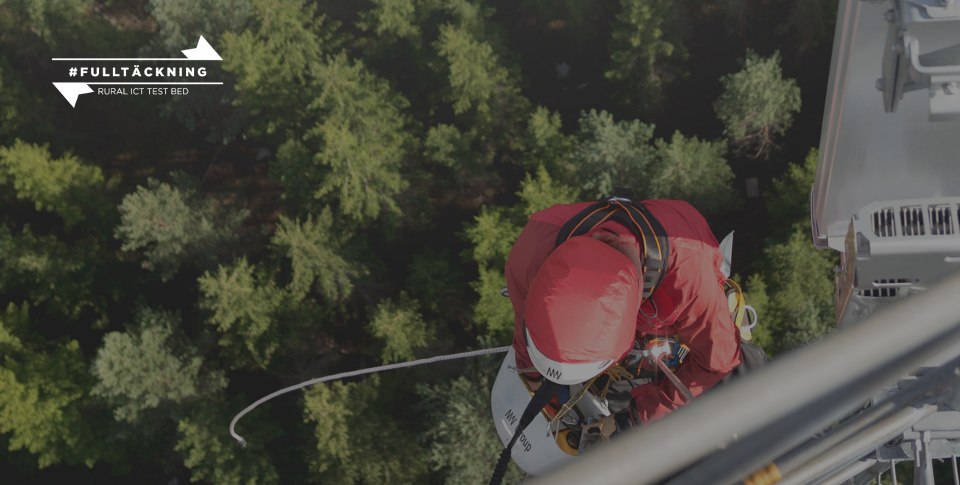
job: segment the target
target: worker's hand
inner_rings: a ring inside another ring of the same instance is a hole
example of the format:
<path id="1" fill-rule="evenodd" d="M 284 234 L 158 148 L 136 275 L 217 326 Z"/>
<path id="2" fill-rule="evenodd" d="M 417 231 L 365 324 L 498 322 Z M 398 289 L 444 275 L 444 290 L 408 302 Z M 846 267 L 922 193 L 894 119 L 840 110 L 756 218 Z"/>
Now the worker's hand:
<path id="1" fill-rule="evenodd" d="M 610 437 L 617 429 L 617 425 L 613 416 L 604 416 L 600 415 L 595 418 L 589 418 L 581 433 L 581 440 L 579 448 L 582 453 L 589 448 L 599 443 L 610 441 Z"/>

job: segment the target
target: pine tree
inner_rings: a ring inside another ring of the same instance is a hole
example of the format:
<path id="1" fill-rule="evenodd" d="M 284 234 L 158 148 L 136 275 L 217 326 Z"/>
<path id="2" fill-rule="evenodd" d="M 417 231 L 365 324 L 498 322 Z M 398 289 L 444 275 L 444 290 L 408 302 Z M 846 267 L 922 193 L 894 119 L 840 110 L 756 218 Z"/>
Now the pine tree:
<path id="1" fill-rule="evenodd" d="M 438 252 L 428 247 L 414 256 L 409 268 L 409 276 L 406 281 L 406 286 L 412 295 L 418 298 L 426 312 L 430 312 L 444 322 L 448 322 L 452 319 L 450 313 L 460 304 L 463 292 L 461 287 L 462 271 L 448 249 L 444 249 Z"/>
<path id="2" fill-rule="evenodd" d="M 111 332 L 106 334 L 93 362 L 92 371 L 98 380 L 91 393 L 105 398 L 115 406 L 114 415 L 117 420 L 135 422 L 145 413 L 162 406 L 177 405 L 211 397 L 226 386 L 226 379 L 223 373 L 204 368 L 204 360 L 195 347 L 186 342 L 179 331 L 180 317 L 178 313 L 141 308 L 136 317 L 136 323 L 126 332 Z"/>
<path id="3" fill-rule="evenodd" d="M 363 275 L 365 271 L 344 259 L 340 252 L 349 234 L 342 234 L 342 228 L 335 225 L 330 208 L 326 208 L 315 218 L 311 215 L 303 222 L 280 217 L 272 243 L 277 252 L 290 259 L 293 271 L 293 276 L 289 288 L 294 294 L 308 294 L 315 284 L 322 294 L 333 301 L 345 299 L 351 294 L 353 287 L 351 277 Z"/>
<path id="4" fill-rule="evenodd" d="M 654 126 L 645 124 L 637 120 L 615 122 L 613 116 L 605 111 L 597 112 L 593 109 L 588 113 L 582 113 L 579 121 L 580 130 L 573 154 L 573 161 L 578 168 L 577 179 L 589 198 L 598 198 L 610 195 L 615 187 L 631 188 L 638 194 L 643 194 L 647 191 L 654 154 L 654 149 L 649 143 L 653 136 Z"/>
<path id="5" fill-rule="evenodd" d="M 338 24 L 327 22 L 323 16 L 317 16 L 315 7 L 300 0 L 252 0 L 253 25 L 241 33 L 228 32 L 223 35 L 223 69 L 236 76 L 236 97 L 235 104 L 245 109 L 250 118 L 249 134 L 255 137 L 282 142 L 301 134 L 311 121 L 304 109 L 318 94 L 317 86 L 310 82 L 313 70 L 324 63 L 326 54 L 336 51 L 338 45 L 330 33 Z"/>
<path id="6" fill-rule="evenodd" d="M 409 298 L 405 292 L 401 292 L 396 302 L 388 300 L 381 301 L 373 311 L 373 315 L 367 327 L 368 332 L 382 341 L 384 345 L 381 354 L 382 361 L 388 363 L 413 360 L 417 355 L 418 350 L 432 343 L 435 338 L 435 331 L 432 325 L 425 322 L 419 311 L 419 301 Z"/>
<path id="7" fill-rule="evenodd" d="M 280 478 L 272 457 L 267 451 L 269 443 L 280 435 L 279 430 L 264 422 L 267 406 L 256 409 L 237 424 L 236 432 L 245 438 L 248 444 L 243 448 L 226 432 L 233 416 L 242 406 L 239 400 L 225 401 L 212 400 L 204 402 L 202 406 L 197 407 L 186 417 L 179 421 L 178 428 L 179 437 L 175 449 L 185 455 L 183 464 L 191 470 L 191 482 L 203 481 L 218 485 L 242 484 L 247 485 L 271 485 L 280 483 Z"/>
<path id="8" fill-rule="evenodd" d="M 86 165 L 68 151 L 59 159 L 52 159 L 47 145 L 40 146 L 26 143 L 18 139 L 11 147 L 0 147 L 0 185 L 11 185 L 19 198 L 29 200 L 35 204 L 36 210 L 54 212 L 61 216 L 67 229 L 84 221 L 89 214 L 98 212 L 97 204 L 102 202 L 97 192 L 103 188 L 104 178 L 100 169 L 95 166 Z"/>
<path id="9" fill-rule="evenodd" d="M 0 55 L 0 144 L 8 143 L 8 138 L 21 131 L 26 120 L 24 116 L 26 105 L 31 100 L 18 74 L 6 57 Z"/>
<path id="10" fill-rule="evenodd" d="M 338 201 L 341 212 L 355 220 L 376 219 L 381 212 L 401 213 L 394 197 L 409 186 L 400 174 L 400 164 L 405 155 L 409 137 L 404 131 L 405 119 L 402 111 L 409 105 L 404 98 L 391 90 L 387 83 L 371 74 L 359 61 L 351 62 L 342 54 L 328 59 L 327 63 L 315 70 L 316 84 L 322 87 L 320 94 L 308 107 L 316 115 L 319 122 L 305 134 L 305 140 L 319 142 L 319 149 L 313 158 L 313 162 L 329 169 L 318 186 L 315 197 Z"/>
<path id="11" fill-rule="evenodd" d="M 230 357 L 234 368 L 242 367 L 252 361 L 262 367 L 266 367 L 275 351 L 279 348 L 283 331 L 280 327 L 278 315 L 301 299 L 278 287 L 267 272 L 252 265 L 243 257 L 228 267 L 220 266 L 215 274 L 206 271 L 199 281 L 200 291 L 205 295 L 200 304 L 201 308 L 212 312 L 207 322 L 217 327 L 220 337 L 219 343 L 223 348 L 223 353 Z"/>
<path id="12" fill-rule="evenodd" d="M 237 242 L 239 226 L 249 213 L 245 210 L 227 210 L 220 208 L 216 201 L 199 195 L 196 188 L 198 182 L 182 174 L 172 174 L 177 182 L 175 186 L 150 178 L 147 187 L 138 186 L 137 191 L 124 197 L 120 205 L 121 221 L 115 230 L 115 236 L 123 242 L 122 250 L 129 251 L 145 248 L 142 266 L 150 271 L 159 271 L 163 281 L 171 279 L 183 263 L 196 263 L 202 268 L 215 264 L 222 252 L 226 252 Z"/>
<path id="13" fill-rule="evenodd" d="M 357 24 L 361 29 L 374 32 L 378 37 L 387 35 L 407 39 L 413 42 L 418 42 L 421 37 L 421 30 L 418 24 L 419 19 L 417 13 L 418 3 L 424 4 L 429 2 L 416 2 L 412 0 L 373 0 L 374 7 L 368 11 L 361 13 L 361 21 Z"/>
<path id="14" fill-rule="evenodd" d="M 429 456 L 434 469 L 447 472 L 444 483 L 448 485 L 464 485 L 488 482 L 503 446 L 490 418 L 490 391 L 498 369 L 499 357 L 484 356 L 473 359 L 466 365 L 462 376 L 436 385 L 419 384 L 416 389 L 422 400 L 418 406 L 426 412 L 428 427 L 423 436 L 429 444 Z M 516 483 L 525 475 L 512 461 L 503 483 Z"/>
<path id="15" fill-rule="evenodd" d="M 764 250 L 767 268 L 760 277 L 749 280 L 747 287 L 750 304 L 756 308 L 766 335 L 757 342 L 770 353 L 774 354 L 820 338 L 835 327 L 833 266 L 837 263 L 835 254 L 815 249 L 810 238 L 809 229 L 799 224 L 786 242 L 773 245 Z"/>
<path id="16" fill-rule="evenodd" d="M 37 456 L 39 468 L 44 468 L 64 461 L 68 463 L 84 463 L 89 467 L 104 456 L 106 446 L 98 440 L 103 438 L 80 411 L 84 404 L 85 397 L 92 383 L 78 341 L 71 340 L 56 344 L 47 342 L 28 331 L 31 326 L 28 304 L 17 307 L 12 302 L 0 316 L 0 411 L 0 433 L 9 433 L 9 447 L 11 451 L 24 449 Z"/>
<path id="17" fill-rule="evenodd" d="M 717 213 L 736 205 L 737 195 L 730 185 L 735 175 L 725 160 L 726 144 L 722 141 L 701 141 L 696 137 L 686 138 L 677 130 L 668 143 L 662 139 L 656 141 L 657 161 L 649 185 L 649 198 L 677 199 L 686 201 L 703 213 Z"/>
<path id="18" fill-rule="evenodd" d="M 310 461 L 312 470 L 322 482 L 351 485 L 361 483 L 408 484 L 423 483 L 426 470 L 423 451 L 417 442 L 413 433 L 403 430 L 390 414 L 397 406 L 390 398 L 397 391 L 376 374 L 354 383 L 338 382 L 316 386 L 305 390 L 305 421 L 315 426 L 317 452 Z"/>
<path id="19" fill-rule="evenodd" d="M 83 21 L 91 0 L 19 0 L 0 3 L 0 30 L 10 33 L 18 31 L 27 32 L 40 38 L 50 48 L 63 48 L 66 41 L 70 40 L 71 34 L 75 34 L 77 25 Z"/>
<path id="20" fill-rule="evenodd" d="M 557 204 L 569 204 L 577 201 L 579 191 L 575 188 L 556 182 L 545 167 L 541 165 L 536 172 L 538 177 L 534 178 L 528 173 L 521 185 L 521 189 L 517 194 L 522 201 L 523 213 L 528 216 Z"/>
<path id="21" fill-rule="evenodd" d="M 490 45 L 474 39 L 468 30 L 447 24 L 440 27 L 440 35 L 436 43 L 437 52 L 449 62 L 449 80 L 450 92 L 447 99 L 453 103 L 454 114 L 462 114 L 472 109 L 481 117 L 490 116 L 491 107 L 490 102 L 497 89 L 509 82 L 509 75 L 506 69 L 499 65 L 498 59 Z"/>
<path id="22" fill-rule="evenodd" d="M 794 115 L 800 111 L 801 104 L 800 91 L 794 79 L 783 78 L 778 51 L 768 58 L 764 58 L 748 48 L 741 71 L 723 76 L 720 81 L 724 86 L 724 91 L 714 105 L 715 112 L 725 127 L 724 133 L 731 141 L 737 154 L 745 153 L 752 158 L 767 156 L 777 147 L 774 141 L 775 136 L 784 134 L 792 124 Z"/>
<path id="23" fill-rule="evenodd" d="M 757 310 L 761 323 L 754 331 L 756 342 L 772 354 L 788 350 L 801 344 L 821 338 L 835 327 L 836 319 L 834 304 L 835 283 L 833 269 L 838 262 L 837 253 L 816 249 L 810 239 L 809 196 L 816 170 L 817 151 L 812 149 L 802 165 L 792 164 L 782 178 L 773 180 L 774 191 L 764 194 L 771 217 L 779 221 L 792 222 L 792 229 L 764 250 L 763 270 L 751 276 L 746 286 L 748 302 Z"/>
<path id="24" fill-rule="evenodd" d="M 534 172 L 543 166 L 553 179 L 569 184 L 574 182 L 574 175 L 577 169 L 570 155 L 573 150 L 574 137 L 566 135 L 561 132 L 561 121 L 559 112 L 552 113 L 544 107 L 539 107 L 531 114 L 527 125 L 525 145 L 525 152 L 521 160 L 521 165 L 529 172 Z"/>
<path id="25" fill-rule="evenodd" d="M 475 224 L 469 224 L 461 235 L 474 246 L 463 253 L 465 257 L 478 263 L 479 278 L 470 285 L 479 295 L 479 300 L 474 307 L 474 320 L 483 335 L 493 336 L 497 342 L 509 342 L 513 335 L 514 313 L 510 300 L 503 297 L 500 291 L 506 284 L 504 269 L 507 258 L 527 219 L 534 212 L 555 205 L 576 202 L 577 189 L 554 182 L 545 169 L 541 167 L 536 178 L 527 175 L 518 194 L 523 202 L 511 208 L 485 206 L 475 220 Z"/>
<path id="26" fill-rule="evenodd" d="M 790 164 L 784 176 L 773 180 L 773 191 L 764 194 L 770 216 L 773 220 L 801 222 L 808 224 L 810 215 L 809 206 L 811 190 L 815 182 L 818 154 L 818 149 L 811 149 L 802 164 Z"/>
<path id="27" fill-rule="evenodd" d="M 9 298 L 17 297 L 35 306 L 43 306 L 46 312 L 57 317 L 73 320 L 79 317 L 84 309 L 103 310 L 105 303 L 105 295 L 98 294 L 95 285 L 101 252 L 95 242 L 78 242 L 71 247 L 52 236 L 37 236 L 27 224 L 20 234 L 12 234 L 5 225 L 0 225 L 0 293 Z"/>
<path id="28" fill-rule="evenodd" d="M 237 75 L 238 105 L 243 106 L 255 121 L 250 130 L 250 135 L 278 141 L 282 153 L 271 170 L 272 176 L 285 184 L 284 196 L 292 207 L 307 206 L 307 212 L 318 212 L 326 205 L 332 205 L 356 222 L 375 220 L 384 212 L 400 214 L 395 197 L 408 186 L 400 174 L 400 164 L 405 156 L 410 138 L 405 130 L 407 101 L 367 69 L 362 62 L 349 60 L 345 53 L 333 55 L 338 43 L 328 32 L 337 24 L 325 25 L 322 17 L 316 17 L 314 9 L 296 0 L 257 0 L 254 5 L 257 28 L 225 36 L 225 69 Z M 310 199 L 320 199 L 323 203 L 313 204 Z"/>
<path id="29" fill-rule="evenodd" d="M 236 31 L 243 28 L 251 13 L 251 0 L 201 0 L 197 1 L 181 0 L 150 0 L 145 8 L 157 22 L 158 30 L 148 51 L 178 57 L 182 56 L 181 50 L 195 48 L 201 34 L 210 44 L 215 46 L 219 43 L 221 35 L 226 32 Z"/>
<path id="30" fill-rule="evenodd" d="M 611 68 L 604 74 L 606 78 L 615 82 L 622 103 L 642 109 L 656 107 L 662 98 L 662 84 L 679 74 L 675 63 L 686 59 L 687 53 L 679 37 L 679 31 L 674 25 L 674 3 L 668 0 L 621 0 L 621 12 L 616 17 L 611 36 L 610 47 Z"/>

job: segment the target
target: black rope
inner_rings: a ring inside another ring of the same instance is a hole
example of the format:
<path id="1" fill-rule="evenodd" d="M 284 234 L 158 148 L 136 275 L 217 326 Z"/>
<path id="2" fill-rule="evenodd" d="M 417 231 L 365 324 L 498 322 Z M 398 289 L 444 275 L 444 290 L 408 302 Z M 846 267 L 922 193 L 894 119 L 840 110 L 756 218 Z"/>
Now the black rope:
<path id="1" fill-rule="evenodd" d="M 509 465 L 511 458 L 511 451 L 521 433 L 533 420 L 536 416 L 550 401 L 559 391 L 562 386 L 559 384 L 545 379 L 535 393 L 522 414 L 516 430 L 512 438 L 506 447 L 502 451 L 497 463 L 489 485 L 500 485 Z"/>

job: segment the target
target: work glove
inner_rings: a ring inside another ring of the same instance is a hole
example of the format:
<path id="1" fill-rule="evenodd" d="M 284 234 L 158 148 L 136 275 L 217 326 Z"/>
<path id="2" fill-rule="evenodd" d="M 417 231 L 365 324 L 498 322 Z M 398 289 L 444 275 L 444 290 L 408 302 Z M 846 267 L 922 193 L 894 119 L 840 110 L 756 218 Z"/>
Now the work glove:
<path id="1" fill-rule="evenodd" d="M 613 416 L 604 416 L 600 415 L 595 418 L 592 417 L 588 419 L 581 432 L 581 439 L 579 449 L 582 452 L 599 443 L 605 443 L 610 441 L 610 436 L 614 434 L 617 430 L 617 425 Z"/>

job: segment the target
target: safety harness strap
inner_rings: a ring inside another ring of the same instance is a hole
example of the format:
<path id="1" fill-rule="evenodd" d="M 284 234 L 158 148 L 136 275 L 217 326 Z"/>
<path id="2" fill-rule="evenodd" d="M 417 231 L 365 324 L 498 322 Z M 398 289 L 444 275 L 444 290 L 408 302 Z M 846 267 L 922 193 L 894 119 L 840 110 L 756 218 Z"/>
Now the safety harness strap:
<path id="1" fill-rule="evenodd" d="M 614 220 L 626 226 L 642 244 L 643 252 L 643 272 L 642 276 L 643 288 L 642 299 L 647 301 L 660 285 L 666 272 L 666 267 L 669 260 L 669 245 L 666 232 L 660 223 L 644 205 L 632 197 L 630 190 L 618 188 L 614 191 L 614 195 L 588 207 L 566 222 L 562 227 L 555 243 L 556 247 L 573 237 L 589 233 L 608 220 Z"/>

